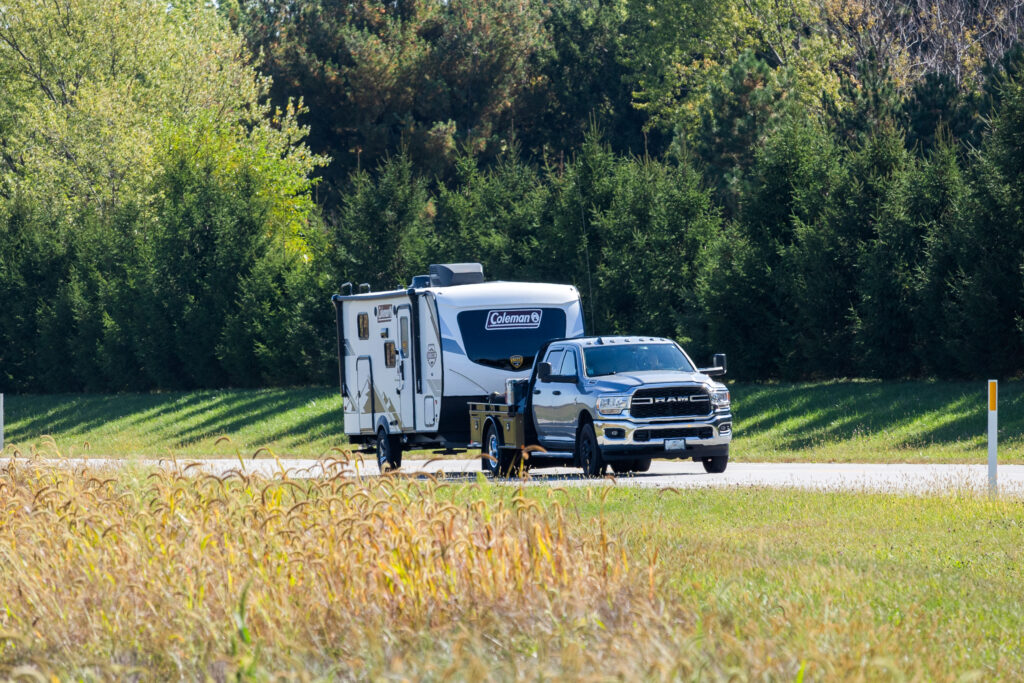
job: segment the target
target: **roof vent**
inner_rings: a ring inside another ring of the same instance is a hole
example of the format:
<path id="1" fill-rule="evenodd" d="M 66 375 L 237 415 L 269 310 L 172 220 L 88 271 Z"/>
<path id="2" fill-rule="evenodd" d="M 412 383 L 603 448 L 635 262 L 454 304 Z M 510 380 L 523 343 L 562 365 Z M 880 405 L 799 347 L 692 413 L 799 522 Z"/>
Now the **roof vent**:
<path id="1" fill-rule="evenodd" d="M 445 287 L 459 285 L 484 283 L 484 277 L 482 265 L 478 263 L 459 263 L 457 264 L 430 264 L 429 269 L 431 286 L 438 287 Z"/>
<path id="2" fill-rule="evenodd" d="M 431 283 L 431 279 L 429 275 L 418 275 L 413 277 L 410 287 L 414 289 L 429 287 Z"/>

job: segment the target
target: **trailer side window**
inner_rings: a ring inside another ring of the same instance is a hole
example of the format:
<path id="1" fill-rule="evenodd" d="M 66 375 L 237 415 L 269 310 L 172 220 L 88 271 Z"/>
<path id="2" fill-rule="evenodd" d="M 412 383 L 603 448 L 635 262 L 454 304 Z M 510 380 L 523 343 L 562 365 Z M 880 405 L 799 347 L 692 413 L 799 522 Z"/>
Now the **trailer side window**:
<path id="1" fill-rule="evenodd" d="M 396 357 L 397 355 L 395 343 L 392 341 L 387 341 L 384 346 L 385 356 L 385 367 L 392 368 L 396 367 Z"/>
<path id="2" fill-rule="evenodd" d="M 368 313 L 360 313 L 357 317 L 358 339 L 365 340 L 369 338 L 369 328 Z"/>
<path id="3" fill-rule="evenodd" d="M 403 358 L 409 358 L 409 319 L 406 317 L 402 317 L 401 320 L 400 336 L 401 352 Z"/>

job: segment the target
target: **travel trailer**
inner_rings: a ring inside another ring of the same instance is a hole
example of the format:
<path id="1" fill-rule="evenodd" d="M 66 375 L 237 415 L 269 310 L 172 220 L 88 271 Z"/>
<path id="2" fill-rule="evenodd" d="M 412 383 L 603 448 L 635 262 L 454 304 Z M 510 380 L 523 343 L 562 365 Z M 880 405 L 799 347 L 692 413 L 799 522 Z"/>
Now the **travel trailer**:
<path id="1" fill-rule="evenodd" d="M 409 448 L 464 448 L 471 439 L 467 404 L 489 400 L 491 394 L 505 392 L 506 380 L 529 378 L 537 351 L 549 340 L 580 337 L 585 333 L 579 293 L 574 286 L 540 283 L 485 281 L 480 263 L 431 265 L 428 275 L 415 276 L 408 288 L 374 293 L 364 284 L 354 294 L 351 282 L 342 286 L 342 293 L 332 297 L 336 310 L 340 381 L 344 410 L 344 431 L 352 443 L 375 446 L 380 466 L 400 467 L 402 451 Z"/>

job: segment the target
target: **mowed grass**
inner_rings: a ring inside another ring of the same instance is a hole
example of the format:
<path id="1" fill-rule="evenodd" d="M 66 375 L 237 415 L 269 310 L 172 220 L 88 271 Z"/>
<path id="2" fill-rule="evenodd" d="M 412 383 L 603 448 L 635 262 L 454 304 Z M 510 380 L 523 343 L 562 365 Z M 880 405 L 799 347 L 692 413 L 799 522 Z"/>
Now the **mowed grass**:
<path id="1" fill-rule="evenodd" d="M 1024 673 L 1024 582 L 1022 578 L 1024 508 L 1019 499 L 993 499 L 962 491 L 920 496 L 766 490 L 651 491 L 604 485 L 556 489 L 396 476 L 364 480 L 335 477 L 315 481 L 201 476 L 180 472 L 57 470 L 26 465 L 0 471 L 0 676 L 76 678 L 227 679 L 510 680 L 514 679 L 735 680 L 1019 680 Z"/>
<path id="2" fill-rule="evenodd" d="M 107 457 L 234 457 L 239 453 L 250 457 L 259 448 L 269 448 L 280 456 L 319 457 L 332 448 L 345 445 L 341 396 L 336 389 L 322 388 L 239 390 L 103 395 L 9 395 L 5 397 L 7 454 L 15 448 L 27 455 L 35 449 L 55 450 L 43 437 L 52 436 L 61 455 Z"/>
<path id="3" fill-rule="evenodd" d="M 280 456 L 316 457 L 344 444 L 341 398 L 335 388 L 294 389 L 151 394 L 6 396 L 7 444 L 26 454 L 43 446 L 43 435 L 52 435 L 61 454 L 125 457 L 233 457 L 237 454 L 250 455 L 265 446 Z M 797 384 L 732 384 L 736 428 L 731 457 L 736 461 L 909 462 L 981 462 L 985 460 L 987 412 L 986 383 L 846 381 Z M 1024 383 L 1015 380 L 1000 385 L 1000 461 L 1008 463 L 1024 463 Z"/>

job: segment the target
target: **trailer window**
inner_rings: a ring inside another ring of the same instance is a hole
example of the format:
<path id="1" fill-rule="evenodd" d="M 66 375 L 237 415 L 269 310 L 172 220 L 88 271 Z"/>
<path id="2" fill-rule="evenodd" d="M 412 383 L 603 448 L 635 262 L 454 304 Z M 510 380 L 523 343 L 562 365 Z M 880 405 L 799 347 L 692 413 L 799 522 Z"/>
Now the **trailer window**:
<path id="1" fill-rule="evenodd" d="M 401 352 L 403 358 L 409 358 L 409 319 L 406 317 L 402 317 L 401 320 L 400 336 Z"/>
<path id="2" fill-rule="evenodd" d="M 396 356 L 397 356 L 395 343 L 392 341 L 387 341 L 384 346 L 385 356 L 385 367 L 392 368 L 396 367 Z"/>
<path id="3" fill-rule="evenodd" d="M 523 307 L 519 309 L 502 308 L 461 311 L 457 318 L 465 350 L 470 360 L 481 365 L 511 371 L 527 370 L 532 368 L 537 350 L 546 342 L 566 337 L 566 312 L 559 308 Z"/>
<path id="4" fill-rule="evenodd" d="M 357 317 L 358 338 L 362 340 L 369 339 L 369 328 L 368 313 L 360 313 Z"/>

